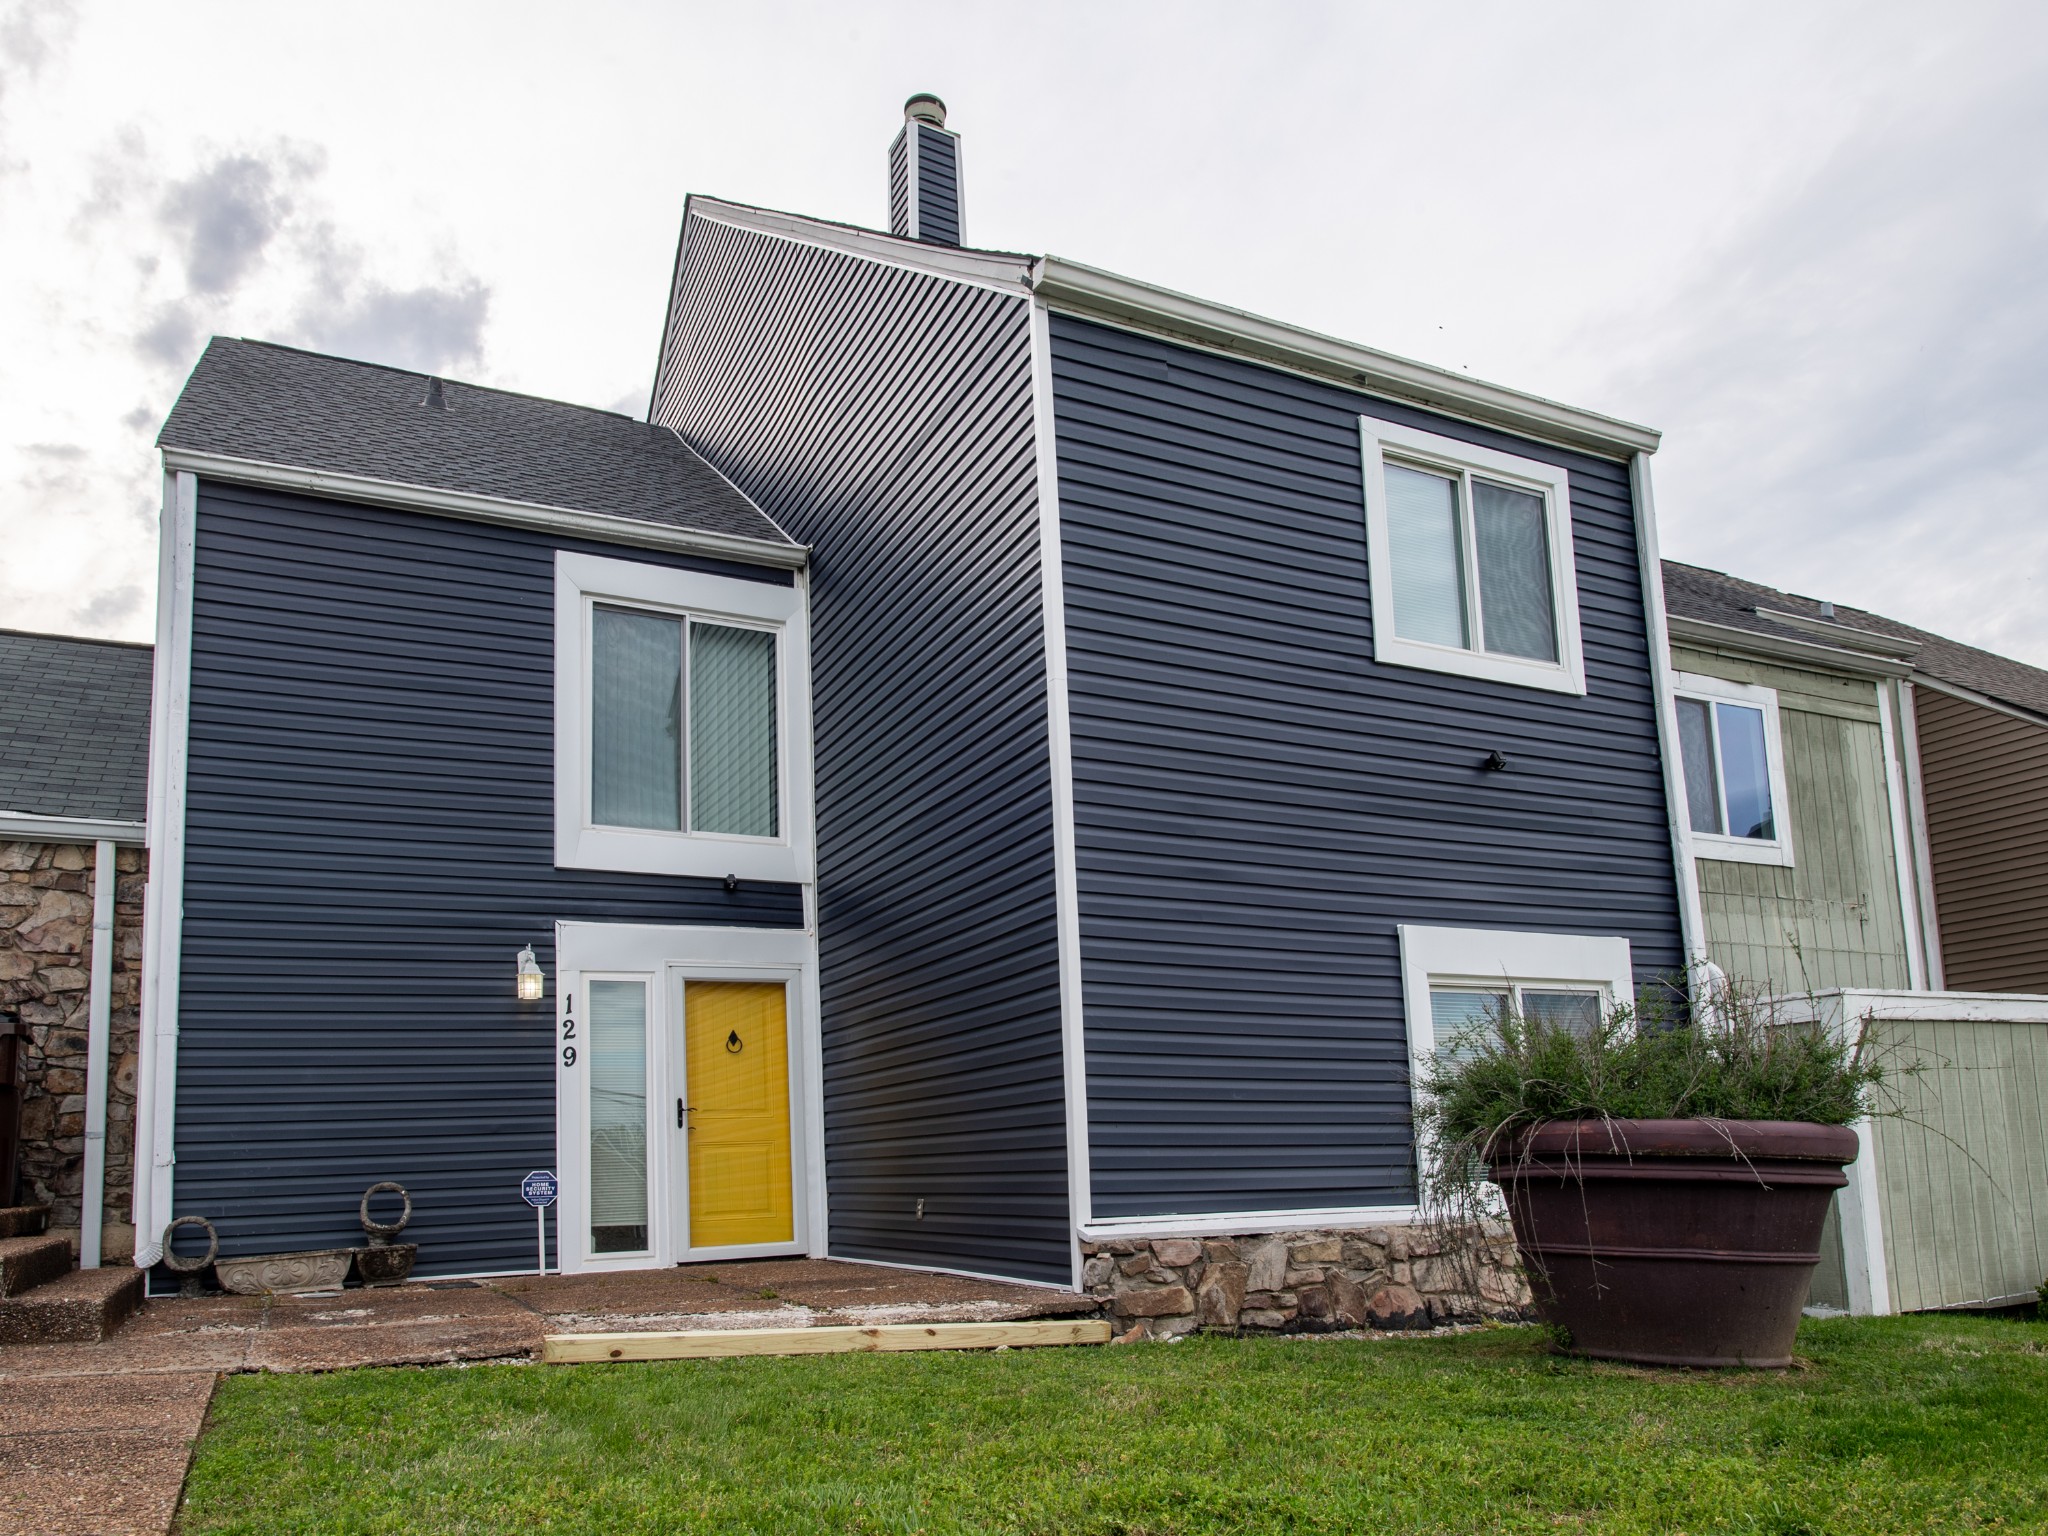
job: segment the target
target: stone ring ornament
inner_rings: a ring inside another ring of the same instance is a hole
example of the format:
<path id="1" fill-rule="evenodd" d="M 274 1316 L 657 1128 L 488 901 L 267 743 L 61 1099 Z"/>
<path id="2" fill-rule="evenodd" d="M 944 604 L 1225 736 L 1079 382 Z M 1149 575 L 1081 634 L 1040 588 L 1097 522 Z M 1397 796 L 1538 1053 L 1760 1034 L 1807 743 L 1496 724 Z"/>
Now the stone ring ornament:
<path id="1" fill-rule="evenodd" d="M 360 1224 L 374 1245 L 386 1244 L 401 1233 L 408 1224 L 413 1213 L 413 1206 L 408 1192 L 398 1183 L 386 1181 L 373 1184 L 363 1195 L 359 1210 Z M 404 1201 L 403 1211 L 396 1223 L 381 1223 L 374 1220 L 370 1213 L 370 1202 L 373 1196 L 387 1192 L 397 1193 Z"/>
<path id="2" fill-rule="evenodd" d="M 189 1215 L 174 1219 L 164 1230 L 162 1242 L 162 1262 L 166 1269 L 180 1275 L 196 1275 L 214 1262 L 219 1252 L 218 1234 L 209 1220 L 201 1216 Z M 192 1259 L 177 1256 L 172 1249 L 172 1236 L 180 1227 L 197 1226 L 205 1231 L 209 1245 L 203 1257 Z"/>

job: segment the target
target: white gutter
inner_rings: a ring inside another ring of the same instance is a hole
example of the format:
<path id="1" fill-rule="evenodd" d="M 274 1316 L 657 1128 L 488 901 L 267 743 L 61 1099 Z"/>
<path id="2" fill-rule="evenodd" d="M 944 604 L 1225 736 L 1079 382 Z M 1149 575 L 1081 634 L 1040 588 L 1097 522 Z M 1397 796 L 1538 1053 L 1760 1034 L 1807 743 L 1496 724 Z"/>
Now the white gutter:
<path id="1" fill-rule="evenodd" d="M 142 822 L 49 816 L 26 813 L 0 811 L 0 840 L 44 841 L 77 844 L 110 842 L 118 846 L 143 846 L 146 840 L 146 827 Z"/>
<path id="2" fill-rule="evenodd" d="M 112 968 L 115 940 L 114 923 L 117 874 L 116 843 L 103 838 L 96 842 L 90 978 L 82 1201 L 79 1246 L 81 1268 L 96 1268 L 101 1264 L 109 1058 L 110 1050 Z"/>
<path id="3" fill-rule="evenodd" d="M 197 475 L 209 480 L 287 490 L 363 504 L 430 514 L 787 569 L 803 567 L 809 554 L 805 546 L 698 530 L 676 528 L 634 519 L 335 472 L 314 470 L 166 446 L 162 455 L 166 471 Z"/>
<path id="4" fill-rule="evenodd" d="M 1035 296 L 1055 309 L 1148 332 L 1215 351 L 1246 357 L 1545 441 L 1618 459 L 1655 452 L 1662 437 L 1657 431 L 1497 385 L 1052 256 L 1034 261 L 1030 283 Z"/>
<path id="5" fill-rule="evenodd" d="M 1921 773 L 1914 681 L 1906 680 L 1899 682 L 1900 757 L 1905 778 L 1914 861 L 1914 884 L 1918 902 L 1925 953 L 1924 959 L 1928 988 L 1938 992 L 1946 989 L 1939 923 L 1932 873 L 1931 849 Z"/>
<path id="6" fill-rule="evenodd" d="M 1661 560 L 1649 461 L 1647 452 L 1633 455 L 1630 468 L 1642 585 L 1668 822 L 1678 888 L 1682 939 L 1686 955 L 1689 983 L 1709 962 L 1685 797 L 1679 732 L 1675 706 L 1675 679 L 1670 656 L 1670 628 L 1665 608 Z"/>

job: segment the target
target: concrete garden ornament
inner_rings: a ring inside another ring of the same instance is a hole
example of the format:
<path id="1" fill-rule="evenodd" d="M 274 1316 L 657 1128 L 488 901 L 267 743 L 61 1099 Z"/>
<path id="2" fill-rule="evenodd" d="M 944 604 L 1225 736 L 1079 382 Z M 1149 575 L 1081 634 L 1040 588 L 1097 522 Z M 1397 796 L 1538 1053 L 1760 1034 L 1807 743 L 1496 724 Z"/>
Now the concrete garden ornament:
<path id="1" fill-rule="evenodd" d="M 1631 1009 L 1580 1030 L 1503 1009 L 1442 1049 L 1425 1075 L 1421 1128 L 1430 1156 L 1431 1205 L 1465 1220 L 1505 1205 L 1538 1310 L 1570 1353 L 1659 1365 L 1784 1367 L 1791 1363 L 1794 1336 L 1816 1267 L 1829 1200 L 1857 1155 L 1858 1137 L 1848 1126 L 1866 1115 L 1884 1073 L 1865 1055 L 1863 1038 L 1844 1039 L 1816 1025 L 1776 1022 L 1754 998 L 1715 996 L 1709 1017 L 1635 1018 Z"/>
<path id="2" fill-rule="evenodd" d="M 218 1258 L 218 1236 L 207 1219 L 188 1215 L 171 1223 L 164 1233 L 164 1265 L 184 1277 L 183 1294 L 196 1294 L 200 1275 L 210 1263 L 223 1290 L 242 1295 L 327 1293 L 341 1290 L 352 1269 L 361 1284 L 375 1286 L 398 1284 L 408 1278 L 417 1255 L 417 1244 L 393 1242 L 411 1221 L 413 1206 L 408 1192 L 396 1182 L 379 1182 L 366 1190 L 359 1207 L 359 1220 L 370 1241 L 367 1246 Z M 194 1225 L 205 1230 L 210 1243 L 206 1255 L 196 1260 L 175 1256 L 170 1241 L 177 1228 Z M 372 1197 L 387 1193 L 397 1194 L 404 1204 L 396 1222 L 378 1222 L 371 1214 Z"/>

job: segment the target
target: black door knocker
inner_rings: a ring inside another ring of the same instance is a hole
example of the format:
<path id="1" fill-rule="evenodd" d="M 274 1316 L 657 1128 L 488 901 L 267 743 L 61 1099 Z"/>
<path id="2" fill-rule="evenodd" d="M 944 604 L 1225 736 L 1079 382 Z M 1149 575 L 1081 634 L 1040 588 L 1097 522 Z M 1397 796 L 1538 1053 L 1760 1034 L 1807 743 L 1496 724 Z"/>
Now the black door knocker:
<path id="1" fill-rule="evenodd" d="M 743 1043 L 736 1030 L 732 1030 L 724 1046 L 729 1053 L 739 1053 L 743 1048 Z"/>

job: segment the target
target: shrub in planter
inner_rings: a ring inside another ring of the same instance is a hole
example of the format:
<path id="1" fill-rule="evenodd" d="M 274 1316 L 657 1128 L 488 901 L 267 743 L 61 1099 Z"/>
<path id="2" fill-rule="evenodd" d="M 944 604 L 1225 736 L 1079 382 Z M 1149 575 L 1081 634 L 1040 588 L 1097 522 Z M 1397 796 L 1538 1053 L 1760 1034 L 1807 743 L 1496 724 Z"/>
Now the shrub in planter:
<path id="1" fill-rule="evenodd" d="M 1857 1039 L 1839 1039 L 1817 1026 L 1778 1022 L 1754 1000 L 1727 991 L 1706 1019 L 1635 1018 L 1625 1009 L 1585 1032 L 1503 1011 L 1441 1049 L 1424 1077 L 1420 1123 L 1431 1206 L 1462 1220 L 1505 1204 L 1539 1309 L 1576 1353 L 1657 1364 L 1784 1366 L 1812 1276 L 1828 1202 L 1858 1148 L 1848 1125 L 1866 1114 L 1883 1074 Z"/>

